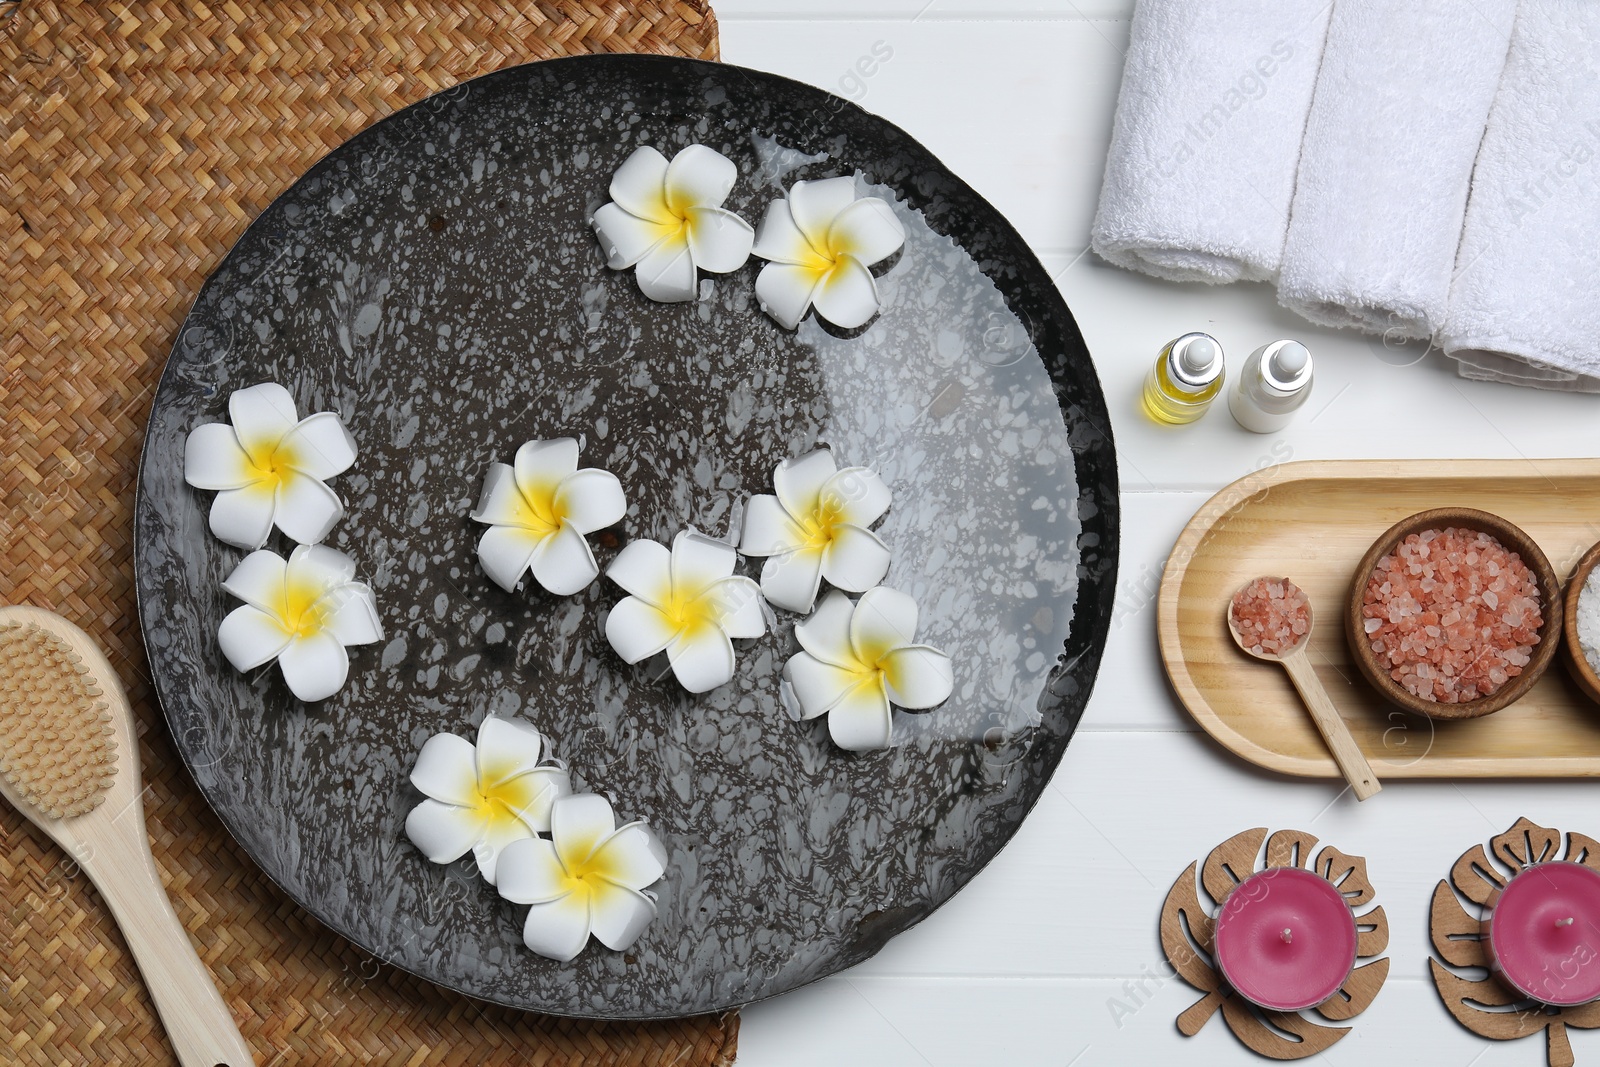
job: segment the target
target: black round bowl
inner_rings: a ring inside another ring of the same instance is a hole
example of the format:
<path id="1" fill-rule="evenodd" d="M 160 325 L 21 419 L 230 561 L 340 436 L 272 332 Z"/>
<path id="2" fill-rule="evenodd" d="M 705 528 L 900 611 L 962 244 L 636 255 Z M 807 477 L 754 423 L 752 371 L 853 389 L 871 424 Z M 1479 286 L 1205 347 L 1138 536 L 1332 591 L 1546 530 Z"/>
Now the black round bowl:
<path id="1" fill-rule="evenodd" d="M 1007 220 L 901 130 L 815 88 L 732 65 L 612 54 L 528 64 L 468 82 L 386 118 L 329 154 L 257 219 L 203 287 L 176 341 L 152 409 L 136 505 L 137 586 L 152 674 L 177 747 L 229 831 L 292 899 L 374 955 L 443 985 L 498 1003 L 575 1016 L 639 1019 L 716 1011 L 777 993 L 858 963 L 943 903 L 1002 848 L 1048 783 L 1088 698 L 1111 619 L 1118 531 L 1116 463 L 1103 394 L 1078 329 L 1051 280 Z M 955 657 L 956 694 L 939 710 L 898 716 L 893 750 L 857 756 L 833 748 L 823 723 L 786 716 L 777 688 L 796 618 L 780 611 L 768 636 L 743 646 L 733 683 L 690 697 L 654 664 L 626 667 L 605 644 L 602 620 L 621 594 L 603 579 L 571 599 L 499 590 L 480 573 L 470 512 L 490 461 L 508 461 L 521 441 L 565 435 L 584 440 L 583 462 L 616 472 L 632 505 L 613 544 L 596 543 L 602 567 L 627 537 L 666 539 L 687 524 L 726 537 L 746 496 L 769 491 L 775 463 L 827 443 L 842 461 L 879 467 L 896 497 L 881 532 L 896 554 L 887 581 L 919 599 L 923 636 Z M 351 554 L 375 588 L 387 641 L 354 651 L 349 682 L 334 698 L 307 707 L 290 696 L 275 668 L 241 677 L 220 656 L 215 632 L 232 603 L 218 585 L 242 555 L 208 535 L 209 497 L 182 482 L 184 438 L 199 423 L 225 420 L 229 392 L 269 379 L 285 385 L 302 411 L 338 410 L 361 450 L 356 466 L 331 482 L 349 508 L 327 543 Z M 612 794 L 620 817 L 648 817 L 671 855 L 657 919 L 626 955 L 594 945 L 567 965 L 536 957 L 521 946 L 521 914 L 463 865 L 433 866 L 403 836 L 404 815 L 420 799 L 406 778 L 423 740 L 439 730 L 467 735 L 489 713 L 524 715 L 551 736 L 580 786 Z M 725 152 L 742 174 L 726 206 L 754 222 L 794 179 L 849 174 L 894 201 L 908 244 L 878 279 L 884 313 L 850 337 L 807 322 L 786 333 L 755 307 L 756 262 L 704 281 L 699 302 L 664 306 L 643 299 L 630 272 L 608 271 L 587 223 L 621 160 L 643 143 L 671 153 L 695 141 Z"/>

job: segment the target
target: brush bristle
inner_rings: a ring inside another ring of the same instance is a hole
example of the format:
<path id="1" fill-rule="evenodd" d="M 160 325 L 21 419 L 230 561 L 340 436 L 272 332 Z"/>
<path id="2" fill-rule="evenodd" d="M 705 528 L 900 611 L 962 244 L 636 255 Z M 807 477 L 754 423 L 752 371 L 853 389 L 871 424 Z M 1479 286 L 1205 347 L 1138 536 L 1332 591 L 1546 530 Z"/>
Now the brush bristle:
<path id="1" fill-rule="evenodd" d="M 29 622 L 0 623 L 0 775 L 17 794 L 45 815 L 57 819 L 84 815 L 100 804 L 114 779 L 117 754 L 108 708 L 95 679 L 71 647 L 49 631 Z"/>

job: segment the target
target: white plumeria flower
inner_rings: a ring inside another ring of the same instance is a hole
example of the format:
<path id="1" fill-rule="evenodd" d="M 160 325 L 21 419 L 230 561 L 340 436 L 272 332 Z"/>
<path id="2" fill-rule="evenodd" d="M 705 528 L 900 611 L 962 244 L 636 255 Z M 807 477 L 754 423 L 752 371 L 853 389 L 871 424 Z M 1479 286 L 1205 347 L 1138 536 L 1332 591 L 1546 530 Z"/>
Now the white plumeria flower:
<path id="1" fill-rule="evenodd" d="M 890 564 L 890 551 L 868 527 L 882 516 L 891 502 L 890 492 L 876 473 L 862 466 L 837 470 L 830 450 L 820 449 L 796 459 L 784 460 L 774 471 L 775 496 L 758 495 L 749 499 L 739 549 L 746 555 L 767 557 L 761 573 L 761 591 L 772 604 L 801 614 L 812 610 L 823 577 L 840 589 L 861 593 L 882 581 Z"/>
<path id="2" fill-rule="evenodd" d="M 481 874 L 493 886 L 506 848 L 514 842 L 533 839 L 550 829 L 553 803 L 572 792 L 567 768 L 557 762 L 540 762 L 545 742 L 538 729 L 524 722 L 489 715 L 479 725 L 476 744 L 447 732 L 430 737 L 422 748 L 409 779 L 427 797 L 409 813 L 405 826 L 408 837 L 433 863 L 450 864 L 471 850 Z"/>
<path id="3" fill-rule="evenodd" d="M 576 794 L 556 799 L 550 814 L 550 838 L 523 839 L 506 846 L 500 860 L 499 893 L 511 902 L 531 905 L 523 928 L 526 947 L 539 955 L 564 962 L 578 956 L 592 935 L 613 951 L 630 947 L 656 915 L 655 897 L 643 890 L 663 877 L 667 857 L 659 841 L 642 822 L 634 821 L 617 828 L 610 802 L 597 794 Z"/>
<path id="4" fill-rule="evenodd" d="M 293 399 L 283 386 L 268 382 L 233 392 L 228 400 L 231 423 L 202 424 L 188 435 L 185 451 L 185 480 L 197 488 L 218 491 L 208 516 L 211 532 L 225 542 L 245 550 L 263 547 L 275 523 L 289 538 L 306 545 L 322 541 L 344 513 L 343 502 L 323 481 L 348 469 L 356 459 L 355 442 L 336 414 L 323 411 L 298 420 Z"/>
<path id="5" fill-rule="evenodd" d="M 878 311 L 881 303 L 870 267 L 897 252 L 904 244 L 906 231 L 888 203 L 879 197 L 856 197 L 854 177 L 845 176 L 815 181 L 796 181 L 783 200 L 772 201 L 757 231 L 753 254 L 770 261 L 758 274 L 755 290 L 762 309 L 786 329 L 795 330 L 809 307 L 838 328 L 853 329 L 868 323 Z"/>
<path id="6" fill-rule="evenodd" d="M 689 529 L 677 534 L 671 550 L 652 540 L 630 541 L 608 568 L 605 574 L 630 594 L 612 608 L 606 622 L 606 638 L 626 663 L 636 663 L 665 650 L 675 677 L 690 693 L 706 692 L 731 680 L 736 662 L 730 638 L 754 638 L 766 633 L 759 588 L 750 578 L 732 575 L 737 557 L 732 546 Z"/>
<path id="7" fill-rule="evenodd" d="M 478 558 L 488 576 L 507 591 L 515 591 L 523 575 L 531 570 L 538 583 L 554 595 L 573 595 L 589 585 L 600 573 L 585 535 L 619 522 L 626 511 L 626 500 L 618 479 L 608 471 L 590 468 L 578 470 L 579 444 L 572 438 L 527 442 L 517 450 L 513 465 L 491 464 L 478 507 L 470 518 L 491 525 L 479 541 Z"/>
<path id="8" fill-rule="evenodd" d="M 742 217 L 721 207 L 738 177 L 734 162 L 706 145 L 692 144 L 678 152 L 671 162 L 649 145 L 636 150 L 614 174 L 610 187 L 611 202 L 600 206 L 591 220 L 612 269 L 635 267 L 638 285 L 646 297 L 661 302 L 691 301 L 696 296 L 699 269 L 714 273 L 733 272 L 747 261 L 753 242 L 753 228 Z"/>
<path id="9" fill-rule="evenodd" d="M 222 652 L 236 669 L 245 673 L 276 659 L 289 689 L 300 701 L 311 702 L 325 699 L 339 690 L 347 679 L 349 660 L 345 646 L 375 643 L 384 637 L 371 587 L 354 581 L 356 563 L 342 552 L 320 545 L 300 545 L 287 560 L 270 550 L 257 550 L 244 558 L 221 585 L 225 591 L 246 602 L 223 619 L 218 636 Z"/>
<path id="10" fill-rule="evenodd" d="M 886 748 L 891 740 L 892 704 L 918 711 L 946 701 L 952 692 L 953 676 L 950 658 L 931 646 L 914 643 L 919 611 L 913 598 L 892 588 L 880 587 L 869 590 L 854 604 L 840 591 L 829 592 L 812 616 L 795 626 L 795 635 L 804 650 L 786 662 L 782 676 L 791 685 L 805 720 L 827 714 L 830 735 L 841 748 L 855 750 Z"/>

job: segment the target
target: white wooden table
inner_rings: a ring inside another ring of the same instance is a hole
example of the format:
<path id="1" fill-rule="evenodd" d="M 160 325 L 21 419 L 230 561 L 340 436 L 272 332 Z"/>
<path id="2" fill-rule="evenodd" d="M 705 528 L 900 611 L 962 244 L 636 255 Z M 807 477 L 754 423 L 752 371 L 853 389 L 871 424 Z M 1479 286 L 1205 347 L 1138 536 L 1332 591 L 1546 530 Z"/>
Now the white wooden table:
<path id="1" fill-rule="evenodd" d="M 1303 828 L 1366 858 L 1391 920 L 1391 981 L 1351 1034 L 1318 1058 L 1326 1064 L 1541 1065 L 1543 1039 L 1490 1045 L 1450 1020 L 1427 978 L 1426 911 L 1433 886 L 1463 849 L 1505 829 L 1519 816 L 1600 834 L 1597 784 L 1463 781 L 1396 783 L 1361 807 L 1334 783 L 1276 777 L 1233 758 L 1198 731 L 1166 686 L 1157 657 L 1153 601 L 1163 563 L 1181 527 L 1210 493 L 1251 469 L 1292 459 L 1378 457 L 1541 458 L 1600 454 L 1600 401 L 1459 381 L 1436 354 L 1312 326 L 1280 308 L 1268 286 L 1175 286 L 1111 268 L 1085 250 L 1110 131 L 1133 0 L 717 0 L 724 59 L 830 88 L 907 129 L 999 208 L 1030 243 L 1058 283 L 1088 340 L 1111 408 L 1121 465 L 1124 540 L 1116 617 L 1098 683 L 1079 731 L 1041 803 L 996 861 L 940 911 L 858 968 L 746 1011 L 738 1061 L 749 1067 L 830 1064 L 924 1067 L 981 1064 L 1033 1065 L 1242 1064 L 1256 1061 L 1215 1018 L 1195 1039 L 1179 1036 L 1173 1018 L 1199 995 L 1167 975 L 1156 934 L 1160 903 L 1174 876 L 1218 841 L 1251 825 Z M 1193 428 L 1159 430 L 1137 411 L 1137 392 L 1152 355 L 1167 339 L 1196 328 L 1215 334 L 1236 362 L 1257 345 L 1287 335 L 1304 340 L 1317 356 L 1317 391 L 1300 419 L 1279 437 L 1259 437 L 1236 428 L 1222 404 Z M 1600 1032 L 1573 1032 L 1578 1061 L 1600 1062 Z"/>

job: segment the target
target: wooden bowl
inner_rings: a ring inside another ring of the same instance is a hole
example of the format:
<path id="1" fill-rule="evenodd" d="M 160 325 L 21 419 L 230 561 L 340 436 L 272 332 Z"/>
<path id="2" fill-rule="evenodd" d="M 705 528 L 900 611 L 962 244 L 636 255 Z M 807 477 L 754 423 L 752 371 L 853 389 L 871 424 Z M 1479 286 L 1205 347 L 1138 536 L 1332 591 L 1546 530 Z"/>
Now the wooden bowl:
<path id="1" fill-rule="evenodd" d="M 1578 560 L 1566 585 L 1566 599 L 1563 615 L 1563 633 L 1566 649 L 1565 659 L 1568 672 L 1587 697 L 1600 704 L 1600 676 L 1589 663 L 1583 653 L 1578 631 L 1578 604 L 1584 585 L 1600 558 L 1600 543 L 1596 543 Z"/>
<path id="2" fill-rule="evenodd" d="M 1467 508 L 1439 508 L 1417 513 L 1395 524 L 1375 541 L 1356 568 L 1345 620 L 1346 637 L 1353 656 L 1364 677 L 1388 700 L 1403 709 L 1438 720 L 1462 720 L 1480 717 L 1501 710 L 1528 692 L 1552 662 L 1563 634 L 1561 588 L 1546 555 L 1524 531 L 1512 523 L 1489 512 Z M 1516 552 L 1535 577 L 1540 593 L 1542 616 L 1539 642 L 1535 645 L 1530 663 L 1493 694 L 1453 705 L 1416 697 L 1392 679 L 1379 663 L 1365 632 L 1362 611 L 1366 585 L 1376 564 L 1410 534 L 1451 527 L 1489 533 L 1508 549 Z"/>

